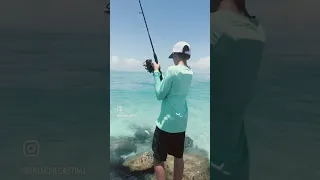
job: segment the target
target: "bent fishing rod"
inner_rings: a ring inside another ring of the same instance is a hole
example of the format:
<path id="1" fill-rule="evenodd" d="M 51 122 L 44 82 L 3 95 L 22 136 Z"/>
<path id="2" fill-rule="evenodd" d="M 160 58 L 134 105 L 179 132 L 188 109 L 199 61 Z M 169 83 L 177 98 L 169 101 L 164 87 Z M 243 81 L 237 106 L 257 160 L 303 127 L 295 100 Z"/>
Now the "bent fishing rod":
<path id="1" fill-rule="evenodd" d="M 144 13 L 141 3 L 141 2 L 142 1 L 138 0 L 139 2 L 140 7 L 142 16 L 143 16 L 144 21 L 145 25 L 148 35 L 152 49 L 153 53 L 153 56 L 156 63 L 158 64 L 158 59 L 156 54 L 154 48 L 150 33 L 148 27 Z M 153 67 L 152 60 L 151 59 L 147 59 L 144 64 L 145 68 L 148 72 L 153 73 L 154 69 L 153 71 Z M 159 68 L 160 76 L 160 80 L 164 79 L 163 78 L 161 70 Z"/>

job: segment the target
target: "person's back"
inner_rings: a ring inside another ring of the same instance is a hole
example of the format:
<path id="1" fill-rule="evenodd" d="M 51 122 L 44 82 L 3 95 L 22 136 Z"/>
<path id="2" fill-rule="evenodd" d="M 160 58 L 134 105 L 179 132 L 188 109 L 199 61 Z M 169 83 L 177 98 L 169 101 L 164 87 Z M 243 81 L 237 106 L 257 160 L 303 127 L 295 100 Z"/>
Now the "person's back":
<path id="1" fill-rule="evenodd" d="M 262 57 L 262 52 L 264 47 L 265 35 L 263 29 L 255 18 L 249 18 L 239 13 L 226 10 L 219 10 L 211 15 L 211 79 L 211 112 L 212 116 L 211 127 L 211 148 L 211 159 L 215 167 L 221 167 L 223 170 L 232 174 L 238 174 L 245 173 L 247 177 L 248 169 L 241 172 L 241 168 L 248 166 L 248 154 L 246 134 L 245 133 L 243 116 L 245 109 L 252 97 L 253 87 L 257 78 L 260 64 Z"/>
<path id="2" fill-rule="evenodd" d="M 191 50 L 190 46 L 187 42 L 181 41 L 174 45 L 173 50 L 169 58 L 172 59 L 175 65 L 169 67 L 162 81 L 161 82 L 160 66 L 156 63 L 153 64 L 154 72 L 154 85 L 157 99 L 162 101 L 160 114 L 156 121 L 156 128 L 154 133 L 152 145 L 154 161 L 154 167 L 157 179 L 161 180 L 165 179 L 164 164 L 168 154 L 174 156 L 174 179 L 180 180 L 182 178 L 184 167 L 184 163 L 183 159 L 185 135 L 187 127 L 188 115 L 187 97 L 191 84 L 193 72 L 187 64 L 187 60 L 189 60 L 191 55 Z"/>
<path id="3" fill-rule="evenodd" d="M 184 65 L 175 65 L 168 68 L 166 77 L 172 79 L 170 89 L 167 94 L 163 94 L 163 90 L 156 91 L 157 99 L 162 100 L 161 111 L 156 123 L 157 127 L 158 127 L 164 131 L 171 133 L 175 133 L 182 132 L 186 131 L 188 117 L 188 113 L 187 100 L 186 100 L 191 84 L 193 72 L 190 68 Z M 162 87 L 158 87 L 159 89 Z"/>

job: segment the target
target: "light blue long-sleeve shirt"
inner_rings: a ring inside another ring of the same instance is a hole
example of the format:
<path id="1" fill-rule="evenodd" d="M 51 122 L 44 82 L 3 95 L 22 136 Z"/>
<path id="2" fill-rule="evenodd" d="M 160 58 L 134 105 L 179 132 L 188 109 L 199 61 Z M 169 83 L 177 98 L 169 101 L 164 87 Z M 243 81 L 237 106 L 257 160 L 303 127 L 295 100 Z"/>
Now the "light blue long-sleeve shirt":
<path id="1" fill-rule="evenodd" d="M 184 65 L 175 65 L 168 68 L 162 81 L 160 81 L 160 75 L 159 71 L 154 71 L 154 85 L 157 99 L 162 100 L 161 111 L 159 116 L 156 122 L 156 126 L 160 129 L 166 132 L 173 133 L 185 132 L 187 127 L 188 115 L 188 107 L 186 98 L 189 92 L 192 80 L 193 73 L 192 69 Z"/>

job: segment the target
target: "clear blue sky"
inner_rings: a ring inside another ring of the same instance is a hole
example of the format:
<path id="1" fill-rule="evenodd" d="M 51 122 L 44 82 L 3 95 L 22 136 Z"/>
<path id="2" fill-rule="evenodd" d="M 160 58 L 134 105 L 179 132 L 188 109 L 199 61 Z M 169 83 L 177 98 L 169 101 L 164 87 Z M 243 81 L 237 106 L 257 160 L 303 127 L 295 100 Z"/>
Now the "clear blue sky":
<path id="1" fill-rule="evenodd" d="M 210 23 L 209 0 L 201 0 L 197 1 L 191 0 L 141 0 L 143 8 L 157 55 L 162 67 L 166 67 L 172 63 L 172 60 L 168 58 L 175 43 L 179 41 L 186 41 L 191 45 L 192 51 L 192 56 L 189 63 L 194 63 L 200 59 L 210 56 Z M 138 0 L 111 0 L 110 32 L 111 56 L 118 56 L 122 60 L 133 58 L 140 61 L 153 57 L 152 50 L 149 41 L 142 14 L 139 14 L 140 8 Z"/>

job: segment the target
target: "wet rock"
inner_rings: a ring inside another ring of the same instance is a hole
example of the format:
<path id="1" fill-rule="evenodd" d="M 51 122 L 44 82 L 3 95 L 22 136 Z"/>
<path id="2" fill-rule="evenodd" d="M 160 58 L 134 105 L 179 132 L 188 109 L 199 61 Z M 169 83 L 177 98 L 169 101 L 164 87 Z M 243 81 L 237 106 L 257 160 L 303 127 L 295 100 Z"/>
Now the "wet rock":
<path id="1" fill-rule="evenodd" d="M 185 137 L 185 141 L 184 145 L 185 149 L 187 149 L 193 147 L 193 140 L 188 136 Z"/>
<path id="2" fill-rule="evenodd" d="M 144 171 L 150 169 L 152 169 L 153 163 L 153 158 L 151 154 L 152 153 L 145 152 L 145 153 L 138 155 L 137 155 L 126 160 L 123 164 L 123 166 L 127 167 L 132 171 Z"/>
<path id="3" fill-rule="evenodd" d="M 141 127 L 137 128 L 134 134 L 134 141 L 136 141 L 138 143 L 142 143 L 151 142 L 153 137 L 153 132 L 148 128 L 144 128 Z"/>
<path id="4" fill-rule="evenodd" d="M 110 179 L 122 179 L 126 180 L 131 179 L 148 180 L 155 179 L 153 167 L 153 163 L 152 150 L 151 150 L 153 134 L 153 129 L 141 127 L 134 127 L 134 133 L 132 137 L 120 136 L 122 137 L 110 137 L 110 155 L 111 161 L 110 165 L 111 169 Z M 186 163 L 185 166 L 185 180 L 193 179 L 196 180 L 207 180 L 209 176 L 207 170 L 202 170 L 209 166 L 208 161 L 206 167 L 204 162 L 209 160 L 201 160 L 206 158 L 200 158 L 203 157 L 207 157 L 207 155 L 201 151 L 202 150 L 194 146 L 193 140 L 188 136 L 186 136 L 185 143 L 185 154 L 184 159 Z M 173 169 L 173 162 L 174 160 L 172 156 L 168 156 L 168 159 L 166 163 L 168 179 L 172 179 Z M 198 163 L 199 167 L 196 167 Z"/>
<path id="5" fill-rule="evenodd" d="M 110 151 L 113 152 L 118 156 L 125 155 L 136 151 L 137 147 L 137 145 L 133 139 L 132 137 L 111 137 L 110 140 Z"/>
<path id="6" fill-rule="evenodd" d="M 183 179 L 186 180 L 209 180 L 210 178 L 210 173 L 209 162 L 208 158 L 202 157 L 201 156 L 185 154 L 184 157 L 185 166 L 184 171 Z M 133 157 L 129 159 L 123 163 L 123 166 L 127 167 L 133 172 L 145 171 L 153 168 L 153 159 L 151 154 L 146 152 L 137 156 Z M 168 156 L 166 163 L 165 161 L 166 175 L 168 179 L 173 179 L 173 177 L 174 157 L 169 155 Z"/>

